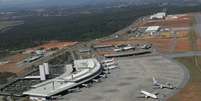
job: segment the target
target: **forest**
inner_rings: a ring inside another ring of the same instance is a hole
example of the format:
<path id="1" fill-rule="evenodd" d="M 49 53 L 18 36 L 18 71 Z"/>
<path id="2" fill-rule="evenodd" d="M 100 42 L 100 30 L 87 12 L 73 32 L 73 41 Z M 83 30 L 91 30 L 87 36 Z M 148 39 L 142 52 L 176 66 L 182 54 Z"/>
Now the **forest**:
<path id="1" fill-rule="evenodd" d="M 18 50 L 35 46 L 49 40 L 59 40 L 82 41 L 86 41 L 98 38 L 109 35 L 127 26 L 137 19 L 138 18 L 142 16 L 149 15 L 162 10 L 164 7 L 159 7 L 154 5 L 150 5 L 148 6 L 137 6 L 118 8 L 112 8 L 104 9 L 100 12 L 95 12 L 87 14 L 77 14 L 66 16 L 54 16 L 44 17 L 32 16 L 21 19 L 19 19 L 24 21 L 24 24 L 15 27 L 9 30 L 0 33 L 0 53 L 2 54 L 6 52 Z M 167 10 L 169 15 L 170 14 L 181 13 L 192 12 L 196 12 L 201 10 L 201 6 L 200 5 L 198 6 L 169 6 L 165 7 Z"/>

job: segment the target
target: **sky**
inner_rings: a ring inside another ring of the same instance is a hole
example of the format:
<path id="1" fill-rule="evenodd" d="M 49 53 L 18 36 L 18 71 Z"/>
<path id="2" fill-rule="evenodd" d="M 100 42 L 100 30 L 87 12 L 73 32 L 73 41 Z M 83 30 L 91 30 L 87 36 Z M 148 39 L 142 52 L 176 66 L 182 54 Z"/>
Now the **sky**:
<path id="1" fill-rule="evenodd" d="M 21 7 L 25 6 L 23 7 L 39 6 L 43 6 L 60 5 L 65 5 L 70 6 L 81 5 L 92 4 L 105 3 L 109 3 L 120 2 L 118 1 L 123 2 L 130 2 L 128 3 L 132 2 L 132 3 L 134 2 L 135 4 L 153 2 L 164 2 L 181 1 L 200 1 L 201 3 L 201 0 L 0 0 L 0 8 L 7 7 Z"/>
<path id="2" fill-rule="evenodd" d="M 44 1 L 42 0 L 0 0 L 0 5 L 5 5 L 10 6 L 14 5 L 23 4 L 34 3 Z"/>
<path id="3" fill-rule="evenodd" d="M 1 3 L 22 3 L 36 1 L 34 0 L 0 0 Z M 39 0 L 35 0 L 37 1 Z"/>
<path id="4" fill-rule="evenodd" d="M 97 0 L 0 0 L 0 3 L 5 4 L 18 4 L 22 3 L 20 4 L 31 3 L 44 2 L 48 3 L 49 2 L 53 2 L 57 3 L 55 2 L 60 3 L 60 2 L 63 3 L 64 2 L 69 3 L 73 2 L 76 3 L 77 1 L 77 3 L 81 2 L 94 1 L 99 1 Z M 100 1 L 102 0 L 98 0 Z"/>
<path id="5" fill-rule="evenodd" d="M 33 7 L 42 6 L 57 5 L 61 5 L 65 4 L 68 5 L 72 5 L 79 4 L 80 1 L 82 2 L 84 1 L 88 1 L 86 0 L 0 0 L 0 8 L 13 7 Z"/>
<path id="6" fill-rule="evenodd" d="M 69 4 L 68 3 L 70 4 L 75 3 L 80 3 L 84 2 L 93 1 L 93 0 L 4 0 L 0 0 L 0 5 L 8 5 L 23 4 L 30 4 L 30 3 L 34 4 L 45 3 L 45 4 L 54 3 L 58 4 L 61 3 L 59 4 L 65 3 Z M 94 1 L 96 1 L 98 0 L 94 0 Z"/>
<path id="7" fill-rule="evenodd" d="M 93 4 L 104 3 L 114 1 L 112 0 L 0 0 L 0 8 L 11 7 L 31 7 L 44 6 L 42 7 L 47 6 L 61 6 L 59 5 L 71 6 L 82 5 Z M 114 0 L 117 1 L 119 0 Z"/>

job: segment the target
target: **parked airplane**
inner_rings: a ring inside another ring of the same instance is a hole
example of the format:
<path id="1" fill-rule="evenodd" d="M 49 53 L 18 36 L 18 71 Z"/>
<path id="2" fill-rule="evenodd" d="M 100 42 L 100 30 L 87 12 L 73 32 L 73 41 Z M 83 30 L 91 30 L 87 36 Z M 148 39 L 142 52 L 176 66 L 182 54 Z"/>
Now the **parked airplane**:
<path id="1" fill-rule="evenodd" d="M 57 96 L 53 96 L 51 97 L 51 101 L 56 101 L 64 99 L 61 95 L 55 95 Z"/>
<path id="2" fill-rule="evenodd" d="M 157 94 L 155 94 L 142 90 L 139 92 L 144 95 L 139 97 L 143 98 L 147 98 L 158 99 L 158 98 Z"/>
<path id="3" fill-rule="evenodd" d="M 100 82 L 102 80 L 98 79 L 92 79 L 93 82 Z"/>
<path id="4" fill-rule="evenodd" d="M 90 84 L 80 84 L 84 87 L 89 88 L 90 86 Z"/>
<path id="5" fill-rule="evenodd" d="M 112 59 L 106 59 L 101 61 L 101 63 L 107 63 L 115 61 L 114 60 L 114 58 L 110 58 Z"/>
<path id="6" fill-rule="evenodd" d="M 102 61 L 101 62 L 104 67 L 108 67 L 112 66 L 117 65 L 117 64 L 114 59 L 115 58 L 110 58 L 112 59 L 106 59 Z"/>
<path id="7" fill-rule="evenodd" d="M 111 62 L 103 64 L 103 66 L 110 66 L 117 65 L 117 63 L 113 61 L 114 62 Z"/>
<path id="8" fill-rule="evenodd" d="M 120 47 L 117 46 L 113 51 L 117 52 L 130 50 L 135 48 L 129 44 L 126 46 L 118 46 Z"/>
<path id="9" fill-rule="evenodd" d="M 123 47 L 123 50 L 129 50 L 135 48 L 133 47 L 129 44 L 125 47 Z"/>
<path id="10" fill-rule="evenodd" d="M 110 69 L 108 70 L 118 68 L 117 63 L 113 61 L 114 62 L 111 62 L 103 64 L 104 68 L 105 69 L 107 70 Z"/>
<path id="11" fill-rule="evenodd" d="M 80 87 L 78 87 L 74 88 L 68 89 L 68 92 L 80 92 L 80 90 L 81 92 Z"/>
<path id="12" fill-rule="evenodd" d="M 117 65 L 114 65 L 106 67 L 109 69 L 114 69 L 119 67 Z"/>
<path id="13" fill-rule="evenodd" d="M 111 59 L 106 59 L 101 61 L 102 65 L 106 71 L 107 70 L 118 68 L 118 66 L 116 65 L 119 65 L 115 62 L 114 58 L 109 58 Z M 108 70 L 106 74 L 110 73 L 109 72 Z"/>
<path id="14" fill-rule="evenodd" d="M 154 76 L 153 79 L 153 86 L 155 86 L 161 89 L 165 88 L 170 89 L 174 89 L 175 87 L 174 88 L 172 84 L 171 86 L 171 84 L 167 82 L 164 84 L 158 82 L 155 78 Z"/>
<path id="15" fill-rule="evenodd" d="M 150 49 L 152 46 L 152 44 L 145 44 L 139 47 L 142 49 Z"/>
<path id="16" fill-rule="evenodd" d="M 101 75 L 98 75 L 102 78 L 107 78 L 107 75 L 105 74 Z"/>
<path id="17" fill-rule="evenodd" d="M 118 52 L 122 51 L 124 49 L 120 48 L 116 48 L 114 49 L 113 50 L 113 51 Z"/>

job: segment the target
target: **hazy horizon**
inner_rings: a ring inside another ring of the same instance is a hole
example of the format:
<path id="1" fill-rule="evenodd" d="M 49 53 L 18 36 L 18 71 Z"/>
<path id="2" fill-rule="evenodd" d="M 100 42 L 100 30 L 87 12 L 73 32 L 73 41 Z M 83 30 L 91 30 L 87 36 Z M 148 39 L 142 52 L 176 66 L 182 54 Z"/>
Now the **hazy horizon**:
<path id="1" fill-rule="evenodd" d="M 55 6 L 72 6 L 89 5 L 106 4 L 118 4 L 123 3 L 139 5 L 142 4 L 161 3 L 178 3 L 179 5 L 179 2 L 191 2 L 196 4 L 197 2 L 200 3 L 201 3 L 201 0 L 167 0 L 169 1 L 165 0 L 0 0 L 0 8 L 15 7 L 38 7 Z"/>

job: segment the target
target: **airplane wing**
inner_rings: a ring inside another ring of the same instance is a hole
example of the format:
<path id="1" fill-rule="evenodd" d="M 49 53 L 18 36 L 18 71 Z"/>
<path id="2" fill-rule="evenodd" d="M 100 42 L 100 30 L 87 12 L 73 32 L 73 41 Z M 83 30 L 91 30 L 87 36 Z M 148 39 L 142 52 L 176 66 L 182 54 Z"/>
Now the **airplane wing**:
<path id="1" fill-rule="evenodd" d="M 160 89 L 160 86 L 154 86 L 151 88 L 156 89 Z"/>
<path id="2" fill-rule="evenodd" d="M 138 95 L 140 96 L 136 96 L 136 98 L 147 98 L 149 96 L 142 95 Z"/>
<path id="3" fill-rule="evenodd" d="M 158 95 L 159 95 L 159 92 L 155 92 L 157 91 L 153 92 L 153 94 Z"/>

